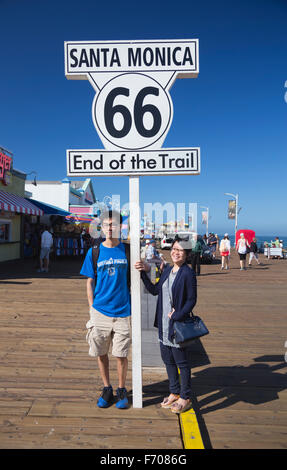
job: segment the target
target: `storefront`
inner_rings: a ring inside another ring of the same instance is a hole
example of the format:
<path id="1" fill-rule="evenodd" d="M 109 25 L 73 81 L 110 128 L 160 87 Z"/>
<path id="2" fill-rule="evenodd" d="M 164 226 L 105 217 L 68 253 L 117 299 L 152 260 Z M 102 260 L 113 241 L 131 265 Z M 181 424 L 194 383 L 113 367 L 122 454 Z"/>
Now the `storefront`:
<path id="1" fill-rule="evenodd" d="M 54 243 L 55 257 L 58 258 L 69 256 L 76 257 L 85 255 L 87 251 L 91 245 L 92 240 L 89 234 L 89 221 L 81 221 L 74 219 L 72 215 L 68 215 L 62 222 L 55 225 L 54 228 Z"/>
<path id="2" fill-rule="evenodd" d="M 31 201 L 43 209 L 46 215 L 45 205 L 57 205 L 59 210 L 66 211 L 66 217 L 56 217 L 57 212 L 48 220 L 44 222 L 51 227 L 54 240 L 54 256 L 57 258 L 68 256 L 80 256 L 85 254 L 90 246 L 94 238 L 98 238 L 101 234 L 99 222 L 99 217 L 103 210 L 106 210 L 113 199 L 107 195 L 103 202 L 98 201 L 95 195 L 92 182 L 89 178 L 83 181 L 70 181 L 67 177 L 60 181 L 37 181 L 36 185 L 31 181 L 26 181 L 25 188 L 31 195 Z M 128 214 L 124 214 L 122 236 L 124 238 L 128 238 Z M 41 223 L 45 218 L 41 216 Z"/>
<path id="3" fill-rule="evenodd" d="M 52 234 L 54 235 L 54 229 L 58 224 L 62 224 L 66 216 L 70 214 L 68 211 L 65 211 L 58 207 L 48 204 L 46 204 L 30 198 L 25 198 L 30 202 L 41 210 L 43 214 L 39 217 L 25 217 L 24 222 L 24 257 L 37 259 L 39 257 L 41 244 L 41 235 L 45 226 L 47 226 Z"/>
<path id="4" fill-rule="evenodd" d="M 44 211 L 44 216 L 40 217 L 40 223 L 48 226 L 53 236 L 53 244 L 52 257 L 55 259 L 59 259 L 68 256 L 80 256 L 85 254 L 87 250 L 86 243 L 86 239 L 85 235 L 89 232 L 85 230 L 86 226 L 74 220 L 70 212 L 62 210 L 58 207 L 47 204 L 45 204 L 35 200 L 30 200 L 36 205 Z"/>
<path id="5" fill-rule="evenodd" d="M 93 215 L 90 215 L 93 205 L 97 203 L 93 188 L 91 178 L 84 181 L 70 181 L 67 177 L 60 181 L 38 181 L 36 186 L 30 181 L 26 181 L 25 188 L 31 194 L 32 202 L 39 205 L 42 203 L 45 214 L 47 213 L 44 205 L 57 205 L 59 209 L 65 212 L 65 217 L 59 217 L 60 213 L 56 213 L 44 222 L 52 228 L 54 243 L 54 256 L 57 258 L 68 256 L 80 256 L 85 254 L 91 243 L 91 238 L 89 234 L 89 230 L 90 222 L 94 219 Z M 41 216 L 41 222 L 45 219 Z"/>
<path id="6" fill-rule="evenodd" d="M 18 170 L 12 168 L 12 154 L 0 147 L 0 262 L 4 261 L 13 260 L 23 257 L 24 253 L 24 217 L 30 218 L 32 217 L 36 218 L 43 214 L 43 211 L 30 202 L 25 199 L 25 184 L 26 174 Z"/>

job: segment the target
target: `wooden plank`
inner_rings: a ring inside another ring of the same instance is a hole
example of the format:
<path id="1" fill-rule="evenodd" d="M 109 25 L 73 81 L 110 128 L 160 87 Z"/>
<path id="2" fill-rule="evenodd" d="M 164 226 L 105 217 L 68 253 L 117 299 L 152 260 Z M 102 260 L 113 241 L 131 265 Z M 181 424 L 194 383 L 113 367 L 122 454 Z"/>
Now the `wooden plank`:
<path id="1" fill-rule="evenodd" d="M 252 450 L 264 450 L 271 449 L 273 450 L 286 449 L 286 444 L 278 440 L 278 436 L 274 434 L 274 438 L 272 437 L 266 441 L 259 440 L 259 436 L 252 436 L 252 439 L 250 439 L 250 436 L 246 435 L 242 440 L 238 440 L 235 435 L 234 439 L 229 438 L 228 440 L 226 435 L 223 441 L 217 438 L 218 434 L 219 433 L 215 433 L 217 434 L 212 436 L 212 440 L 213 448 L 216 449 L 247 450 L 245 449 Z"/>
<path id="2" fill-rule="evenodd" d="M 224 424 L 233 425 L 236 429 L 237 425 L 259 424 L 263 427 L 267 425 L 276 427 L 279 426 L 286 426 L 287 415 L 287 411 L 276 410 L 254 409 L 249 409 L 248 412 L 244 412 L 244 410 L 240 409 L 236 409 L 232 408 L 227 408 L 220 410 L 220 413 L 209 413 L 203 416 L 208 427 L 211 425 Z"/>
<path id="3" fill-rule="evenodd" d="M 69 401 L 65 398 L 65 401 L 58 400 L 47 398 L 49 399 L 37 399 L 33 404 L 29 412 L 29 416 L 42 416 L 47 417 L 52 416 L 89 418 L 94 417 L 104 417 L 107 419 L 120 417 L 124 419 L 132 420 L 145 418 L 146 419 L 164 419 L 168 423 L 177 423 L 177 416 L 168 410 L 163 409 L 159 406 L 147 406 L 146 408 L 144 402 L 144 409 L 130 408 L 126 410 L 118 410 L 114 405 L 106 409 L 101 409 L 96 406 L 96 402 L 79 400 Z"/>
<path id="4" fill-rule="evenodd" d="M 83 434 L 81 435 L 97 435 L 101 428 L 106 436 L 112 436 L 125 435 L 132 439 L 135 434 L 138 437 L 146 437 L 150 436 L 155 437 L 174 437 L 174 429 L 166 426 L 166 420 L 139 419 L 135 419 L 131 422 L 121 418 L 117 419 L 111 418 L 107 421 L 105 417 L 85 419 L 68 418 L 50 417 L 45 419 L 37 417 L 27 420 L 27 418 L 19 419 L 15 422 L 10 422 L 9 427 L 9 434 L 23 433 L 44 435 L 49 433 L 52 430 L 59 435 L 64 435 L 68 433 L 71 435 Z M 5 420 L 3 425 L 0 425 L 0 436 L 8 430 Z"/>
<path id="5" fill-rule="evenodd" d="M 65 330 L 59 330 L 58 328 L 40 327 L 34 327 L 32 328 L 27 326 L 25 327 L 16 328 L 12 326 L 1 327 L 0 334 L 0 338 L 7 338 L 11 337 L 15 341 L 20 338 L 27 337 L 33 338 L 34 337 L 48 336 L 65 339 L 70 338 L 70 340 L 82 337 L 78 329 L 72 328 L 65 328 Z"/>
<path id="6" fill-rule="evenodd" d="M 16 400 L 12 400 L 0 398 L 0 414 L 1 416 L 6 415 L 12 416 L 17 415 L 22 415 L 20 416 L 26 415 L 29 411 L 32 405 L 32 400 L 28 401 Z"/>
<path id="7" fill-rule="evenodd" d="M 182 449 L 181 439 L 176 436 L 166 438 L 158 436 L 154 437 L 150 436 L 145 437 L 134 435 L 132 440 L 130 436 L 124 435 L 110 436 L 102 433 L 97 435 L 70 435 L 68 431 L 63 435 L 59 435 L 51 430 L 49 433 L 42 437 L 37 434 L 27 433 L 23 434 L 21 433 L 13 434 L 8 433 L 1 437 L 0 444 L 0 448 L 7 449 L 80 449 L 84 448 L 91 449 Z"/>
<path id="8" fill-rule="evenodd" d="M 87 380 L 91 379 L 94 383 L 96 375 L 94 369 L 81 370 L 83 369 L 75 369 L 71 370 L 63 369 L 48 369 L 48 376 L 47 373 L 47 367 L 43 367 L 31 368 L 27 367 L 11 368 L 7 366 L 2 365 L 0 368 L 0 376 L 1 380 L 7 378 L 15 378 L 20 381 L 21 380 L 28 380 L 32 378 L 39 379 L 44 378 L 50 381 L 57 380 L 61 381 L 62 380 L 71 382 L 78 381 L 80 385 L 83 380 Z"/>
<path id="9" fill-rule="evenodd" d="M 241 442 L 245 442 L 245 446 L 249 449 L 249 445 L 246 445 L 247 442 L 251 443 L 257 441 L 262 443 L 264 442 L 266 448 L 270 448 L 270 443 L 277 443 L 280 448 L 287 448 L 287 434 L 285 426 L 261 426 L 261 424 L 247 425 L 242 424 L 240 427 L 231 427 L 230 425 L 218 424 L 216 425 L 210 424 L 208 428 L 210 436 L 217 435 L 217 441 L 220 434 L 221 445 L 228 446 L 237 441 L 236 448 L 241 448 L 237 446 Z"/>

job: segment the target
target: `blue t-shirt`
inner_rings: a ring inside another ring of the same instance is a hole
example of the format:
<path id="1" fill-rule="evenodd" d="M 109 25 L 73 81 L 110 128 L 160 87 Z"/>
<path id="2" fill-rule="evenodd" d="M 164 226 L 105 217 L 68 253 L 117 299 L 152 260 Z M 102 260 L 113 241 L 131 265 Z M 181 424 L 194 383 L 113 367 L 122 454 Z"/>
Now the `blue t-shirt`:
<path id="1" fill-rule="evenodd" d="M 102 243 L 99 248 L 99 255 L 97 263 L 97 281 L 94 292 L 94 296 L 93 307 L 101 313 L 111 317 L 125 317 L 130 316 L 131 312 L 130 303 L 130 295 L 127 283 L 127 274 L 128 264 L 123 243 L 121 243 L 117 246 L 112 248 L 105 247 Z M 80 274 L 95 279 L 94 269 L 92 255 L 92 247 L 88 251 L 81 269 Z"/>

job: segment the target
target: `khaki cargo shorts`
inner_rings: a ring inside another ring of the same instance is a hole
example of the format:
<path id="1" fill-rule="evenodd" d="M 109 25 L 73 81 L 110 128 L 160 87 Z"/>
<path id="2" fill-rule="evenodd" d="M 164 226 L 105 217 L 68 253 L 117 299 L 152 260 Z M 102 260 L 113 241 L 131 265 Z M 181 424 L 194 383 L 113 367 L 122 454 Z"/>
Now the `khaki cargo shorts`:
<path id="1" fill-rule="evenodd" d="M 102 314 L 92 307 L 90 309 L 90 320 L 87 324 L 88 332 L 87 331 L 86 339 L 89 345 L 89 355 L 93 357 L 102 356 L 108 354 L 111 345 L 112 343 L 112 355 L 116 357 L 127 357 L 129 352 L 129 348 L 131 344 L 131 317 L 118 318 L 106 316 L 107 315 Z"/>

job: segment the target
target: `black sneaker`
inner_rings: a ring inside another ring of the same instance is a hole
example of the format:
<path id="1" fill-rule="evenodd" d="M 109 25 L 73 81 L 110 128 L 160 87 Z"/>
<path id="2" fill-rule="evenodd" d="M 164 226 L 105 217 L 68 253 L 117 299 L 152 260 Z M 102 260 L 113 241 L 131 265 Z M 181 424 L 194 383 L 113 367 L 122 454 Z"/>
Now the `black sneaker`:
<path id="1" fill-rule="evenodd" d="M 102 393 L 97 402 L 97 406 L 101 408 L 106 408 L 110 406 L 113 403 L 114 399 L 113 394 L 113 390 L 112 386 L 108 386 L 110 387 L 104 387 Z"/>
<path id="2" fill-rule="evenodd" d="M 117 400 L 116 407 L 119 409 L 124 409 L 128 408 L 128 403 L 127 392 L 126 388 L 118 388 L 116 392 L 117 394 Z"/>

